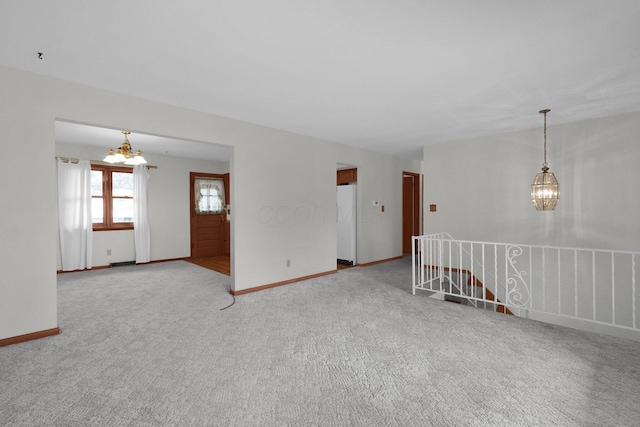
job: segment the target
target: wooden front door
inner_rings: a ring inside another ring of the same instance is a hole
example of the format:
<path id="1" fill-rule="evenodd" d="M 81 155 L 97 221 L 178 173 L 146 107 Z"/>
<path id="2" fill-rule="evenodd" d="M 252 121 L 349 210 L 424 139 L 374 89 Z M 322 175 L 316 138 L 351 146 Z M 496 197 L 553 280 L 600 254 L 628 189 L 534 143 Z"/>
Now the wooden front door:
<path id="1" fill-rule="evenodd" d="M 190 172 L 190 184 L 191 252 L 191 258 L 203 258 L 229 254 L 229 241 L 228 224 L 226 220 L 226 206 L 228 202 L 228 174 L 224 175 Z"/>
<path id="2" fill-rule="evenodd" d="M 419 235 L 420 231 L 420 175 L 408 172 L 403 172 L 403 208 L 402 210 L 403 214 L 402 229 L 403 241 L 402 245 L 404 254 L 412 254 L 411 236 Z"/>

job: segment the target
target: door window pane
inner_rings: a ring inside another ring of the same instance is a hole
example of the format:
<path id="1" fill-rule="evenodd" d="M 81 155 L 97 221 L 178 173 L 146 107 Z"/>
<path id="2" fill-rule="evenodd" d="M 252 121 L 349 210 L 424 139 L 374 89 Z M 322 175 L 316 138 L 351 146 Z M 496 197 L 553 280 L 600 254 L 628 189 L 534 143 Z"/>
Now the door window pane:
<path id="1" fill-rule="evenodd" d="M 223 179 L 217 178 L 197 178 L 194 180 L 195 208 L 197 214 L 220 214 L 225 212 L 225 204 L 224 183 Z"/>

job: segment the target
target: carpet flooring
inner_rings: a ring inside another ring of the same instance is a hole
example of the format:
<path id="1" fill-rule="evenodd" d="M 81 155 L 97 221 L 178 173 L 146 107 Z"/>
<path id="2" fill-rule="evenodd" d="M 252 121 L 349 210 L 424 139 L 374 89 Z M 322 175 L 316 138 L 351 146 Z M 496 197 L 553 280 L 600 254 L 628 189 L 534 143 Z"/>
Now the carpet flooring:
<path id="1" fill-rule="evenodd" d="M 559 327 L 430 299 L 425 293 L 410 295 L 410 262 L 405 259 L 367 267 L 342 270 L 336 274 L 236 297 L 229 295 L 229 277 L 184 261 L 179 261 L 58 275 L 58 298 L 61 335 L 0 348 L 0 426 L 513 426 L 640 426 L 640 343 Z"/>

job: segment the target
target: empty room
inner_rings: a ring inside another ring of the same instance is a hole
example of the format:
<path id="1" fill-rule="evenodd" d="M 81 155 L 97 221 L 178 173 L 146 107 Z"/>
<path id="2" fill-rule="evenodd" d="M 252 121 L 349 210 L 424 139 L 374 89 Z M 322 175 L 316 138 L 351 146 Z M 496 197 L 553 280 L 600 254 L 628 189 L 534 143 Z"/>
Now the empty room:
<path id="1" fill-rule="evenodd" d="M 362 0 L 332 1 L 217 1 L 154 2 L 0 1 L 0 127 L 3 153 L 15 156 L 0 168 L 0 424 L 25 426 L 158 425 L 423 426 L 637 425 L 640 417 L 640 159 L 640 40 L 637 29 L 640 3 L 632 0 L 551 2 Z"/>

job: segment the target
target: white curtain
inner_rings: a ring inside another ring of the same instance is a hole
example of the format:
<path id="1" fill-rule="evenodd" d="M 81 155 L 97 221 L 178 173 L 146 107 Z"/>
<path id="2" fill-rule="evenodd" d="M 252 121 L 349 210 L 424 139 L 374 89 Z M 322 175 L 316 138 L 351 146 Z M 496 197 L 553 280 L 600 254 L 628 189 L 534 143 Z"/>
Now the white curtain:
<path id="1" fill-rule="evenodd" d="M 150 175 L 146 167 L 139 165 L 133 168 L 133 191 L 134 213 L 134 239 L 136 259 L 136 263 L 145 263 L 150 261 L 150 233 L 148 201 L 148 182 Z"/>
<path id="2" fill-rule="evenodd" d="M 89 161 L 81 160 L 76 164 L 63 162 L 58 159 L 58 193 L 59 227 L 60 236 L 62 269 L 68 271 L 90 269 L 92 265 L 92 228 L 91 205 L 91 167 Z"/>

